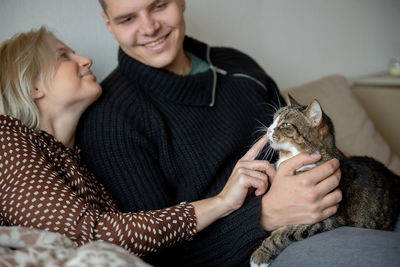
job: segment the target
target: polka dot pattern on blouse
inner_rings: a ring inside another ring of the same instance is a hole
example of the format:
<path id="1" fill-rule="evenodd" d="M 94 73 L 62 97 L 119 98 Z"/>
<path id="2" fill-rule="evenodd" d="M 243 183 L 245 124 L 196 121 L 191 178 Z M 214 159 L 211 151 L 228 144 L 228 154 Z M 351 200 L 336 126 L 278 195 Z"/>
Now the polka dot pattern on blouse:
<path id="1" fill-rule="evenodd" d="M 92 240 L 101 240 L 119 245 L 140 256 L 183 240 L 190 240 L 196 232 L 196 220 L 193 206 L 186 202 L 164 209 L 152 211 L 133 213 L 124 213 L 118 212 L 116 205 L 104 188 L 93 176 L 80 161 L 79 148 L 67 148 L 52 136 L 44 131 L 34 131 L 23 124 L 18 120 L 8 116 L 0 115 L 0 203 L 1 207 L 0 220 L 0 225 L 18 225 L 47 230 L 63 234 L 80 245 L 84 244 Z"/>

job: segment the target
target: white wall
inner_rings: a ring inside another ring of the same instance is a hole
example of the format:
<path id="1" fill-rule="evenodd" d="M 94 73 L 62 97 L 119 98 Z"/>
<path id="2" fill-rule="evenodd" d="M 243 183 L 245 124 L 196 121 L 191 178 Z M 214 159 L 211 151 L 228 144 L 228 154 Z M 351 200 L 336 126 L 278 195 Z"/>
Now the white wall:
<path id="1" fill-rule="evenodd" d="M 339 73 L 350 77 L 377 72 L 385 71 L 391 57 L 400 56 L 400 0 L 187 0 L 187 8 L 186 15 L 188 34 L 197 38 L 215 45 L 232 46 L 246 52 L 257 60 L 276 81 L 281 88 L 285 88 L 297 85 L 334 73 Z M 94 70 L 100 81 L 116 66 L 117 45 L 103 24 L 100 14 L 101 10 L 96 0 L 0 0 L 0 41 L 9 38 L 12 34 L 45 24 L 55 32 L 57 36 L 78 52 L 94 59 Z"/>

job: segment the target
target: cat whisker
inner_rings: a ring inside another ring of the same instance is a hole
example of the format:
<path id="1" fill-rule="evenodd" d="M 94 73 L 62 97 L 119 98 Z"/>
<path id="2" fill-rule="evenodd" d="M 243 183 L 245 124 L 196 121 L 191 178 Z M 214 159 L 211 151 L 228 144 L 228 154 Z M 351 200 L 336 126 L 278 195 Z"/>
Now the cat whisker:
<path id="1" fill-rule="evenodd" d="M 275 112 L 279 110 L 281 107 L 280 106 L 276 106 L 276 104 L 274 103 L 267 103 L 267 105 L 272 107 L 273 109 L 274 107 Z"/>
<path id="2" fill-rule="evenodd" d="M 266 161 L 270 162 L 274 154 L 274 150 L 268 145 L 266 148 L 266 150 L 263 156 L 262 160 L 268 160 Z"/>
<path id="3" fill-rule="evenodd" d="M 281 102 L 280 100 L 281 98 L 278 92 L 279 92 L 278 88 L 276 87 L 274 83 L 271 83 L 272 87 L 276 90 L 274 90 L 275 94 L 276 97 L 278 101 L 277 100 L 279 107 L 280 108 L 282 108 L 283 107 Z"/>
<path id="4" fill-rule="evenodd" d="M 268 162 L 272 162 L 271 161 L 275 153 L 275 152 L 271 147 L 270 154 L 269 158 L 267 158 Z"/>
<path id="5" fill-rule="evenodd" d="M 261 121 L 257 120 L 257 122 L 262 126 L 257 127 L 256 131 L 255 132 L 257 133 L 261 132 L 261 133 L 265 134 L 268 129 L 268 126 L 267 126 L 263 123 Z"/>
<path id="6" fill-rule="evenodd" d="M 278 109 L 280 108 L 275 105 L 271 103 L 264 103 L 261 105 L 265 106 L 265 107 L 267 110 L 272 112 L 271 117 L 273 117 L 273 113 L 274 114 L 278 111 L 276 110 L 280 110 Z"/>

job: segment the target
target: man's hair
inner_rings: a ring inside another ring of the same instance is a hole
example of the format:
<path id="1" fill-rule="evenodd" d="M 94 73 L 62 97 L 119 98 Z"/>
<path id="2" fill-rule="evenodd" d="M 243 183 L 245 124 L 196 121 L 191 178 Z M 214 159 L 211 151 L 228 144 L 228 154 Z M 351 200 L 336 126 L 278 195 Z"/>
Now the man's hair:
<path id="1" fill-rule="evenodd" d="M 43 86 L 47 86 L 49 81 L 54 75 L 56 67 L 57 61 L 55 50 L 56 48 L 53 34 L 43 27 L 38 30 L 32 30 L 28 32 L 20 33 L 5 41 L 0 44 L 0 114 L 9 115 L 20 120 L 27 126 L 36 130 L 39 126 L 39 111 L 32 96 L 32 92 L 35 81 L 41 82 Z"/>
<path id="2" fill-rule="evenodd" d="M 107 5 L 106 6 L 105 0 L 98 0 L 98 1 L 100 4 L 104 12 L 106 13 L 106 9 Z"/>

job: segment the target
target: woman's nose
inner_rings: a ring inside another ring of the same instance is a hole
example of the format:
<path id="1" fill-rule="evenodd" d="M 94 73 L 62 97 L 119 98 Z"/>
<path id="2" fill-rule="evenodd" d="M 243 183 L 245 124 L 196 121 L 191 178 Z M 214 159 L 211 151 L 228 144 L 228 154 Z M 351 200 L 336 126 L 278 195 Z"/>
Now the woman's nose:
<path id="1" fill-rule="evenodd" d="M 89 67 L 91 67 L 93 63 L 92 59 L 82 56 L 78 55 L 79 59 L 80 66 L 81 65 L 87 67 L 91 68 Z"/>

